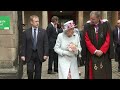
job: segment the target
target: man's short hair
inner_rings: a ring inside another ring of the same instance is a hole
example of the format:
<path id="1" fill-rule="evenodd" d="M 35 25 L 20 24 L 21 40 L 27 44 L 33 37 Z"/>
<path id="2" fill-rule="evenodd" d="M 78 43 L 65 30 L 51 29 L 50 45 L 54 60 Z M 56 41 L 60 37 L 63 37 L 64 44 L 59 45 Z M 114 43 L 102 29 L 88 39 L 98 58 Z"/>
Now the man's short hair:
<path id="1" fill-rule="evenodd" d="M 52 22 L 58 21 L 59 18 L 57 16 L 53 16 L 51 19 Z"/>
<path id="2" fill-rule="evenodd" d="M 33 18 L 40 18 L 36 15 L 31 15 L 30 17 L 30 21 L 33 21 Z"/>

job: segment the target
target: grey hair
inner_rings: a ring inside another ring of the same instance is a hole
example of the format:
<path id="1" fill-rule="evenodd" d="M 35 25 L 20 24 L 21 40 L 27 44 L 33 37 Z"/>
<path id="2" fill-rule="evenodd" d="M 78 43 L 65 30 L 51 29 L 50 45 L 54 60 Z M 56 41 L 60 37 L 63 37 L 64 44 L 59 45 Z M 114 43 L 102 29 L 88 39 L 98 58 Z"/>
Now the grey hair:
<path id="1" fill-rule="evenodd" d="M 99 11 L 93 11 L 89 14 L 91 15 L 89 16 L 94 15 L 98 18 L 102 17 L 101 16 L 101 12 Z"/>
<path id="2" fill-rule="evenodd" d="M 31 15 L 30 17 L 30 21 L 33 21 L 33 18 L 38 18 L 38 19 L 40 18 L 36 15 Z"/>

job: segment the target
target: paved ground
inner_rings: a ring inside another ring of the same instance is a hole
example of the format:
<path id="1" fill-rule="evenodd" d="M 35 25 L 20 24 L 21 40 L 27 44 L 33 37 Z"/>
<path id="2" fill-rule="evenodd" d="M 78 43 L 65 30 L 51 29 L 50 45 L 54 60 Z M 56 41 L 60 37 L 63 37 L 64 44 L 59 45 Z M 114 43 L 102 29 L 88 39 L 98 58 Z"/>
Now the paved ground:
<path id="1" fill-rule="evenodd" d="M 58 79 L 58 74 L 47 74 L 47 71 L 48 65 L 47 61 L 43 63 L 42 70 L 42 79 Z M 120 72 L 118 72 L 118 67 L 117 69 L 118 63 L 113 60 L 112 61 L 112 75 L 113 77 L 111 78 L 116 79 L 120 79 Z M 80 67 L 80 69 L 82 73 L 81 77 L 79 78 L 84 79 L 84 68 L 85 70 L 84 66 L 82 67 Z M 23 79 L 27 79 L 26 69 L 26 65 L 24 65 L 24 70 Z"/>

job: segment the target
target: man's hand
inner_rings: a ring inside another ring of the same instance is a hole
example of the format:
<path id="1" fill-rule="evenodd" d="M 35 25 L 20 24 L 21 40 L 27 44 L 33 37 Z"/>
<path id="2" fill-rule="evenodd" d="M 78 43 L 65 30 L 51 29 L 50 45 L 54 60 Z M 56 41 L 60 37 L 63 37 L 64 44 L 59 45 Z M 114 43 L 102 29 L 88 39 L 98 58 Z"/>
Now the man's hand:
<path id="1" fill-rule="evenodd" d="M 43 58 L 44 60 L 48 60 L 50 58 L 48 56 L 44 56 Z"/>
<path id="2" fill-rule="evenodd" d="M 25 56 L 21 56 L 21 60 L 25 61 Z"/>
<path id="3" fill-rule="evenodd" d="M 95 54 L 96 54 L 96 56 L 100 57 L 103 53 L 101 50 L 97 50 Z"/>
<path id="4" fill-rule="evenodd" d="M 102 56 L 103 53 L 100 49 L 99 52 L 99 57 Z"/>

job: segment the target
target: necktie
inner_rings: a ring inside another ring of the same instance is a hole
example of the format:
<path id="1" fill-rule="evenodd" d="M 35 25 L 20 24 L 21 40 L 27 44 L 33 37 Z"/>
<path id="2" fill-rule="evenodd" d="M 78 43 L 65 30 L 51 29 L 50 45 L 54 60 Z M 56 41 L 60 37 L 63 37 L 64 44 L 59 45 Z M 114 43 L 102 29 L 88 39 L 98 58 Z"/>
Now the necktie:
<path id="1" fill-rule="evenodd" d="M 36 29 L 34 29 L 34 38 L 33 49 L 36 50 L 36 46 L 37 42 L 36 37 Z"/>

